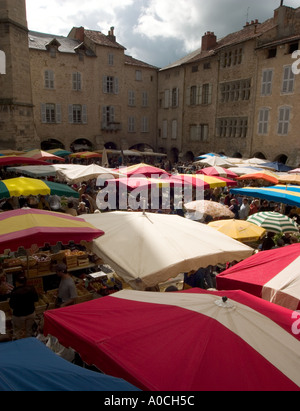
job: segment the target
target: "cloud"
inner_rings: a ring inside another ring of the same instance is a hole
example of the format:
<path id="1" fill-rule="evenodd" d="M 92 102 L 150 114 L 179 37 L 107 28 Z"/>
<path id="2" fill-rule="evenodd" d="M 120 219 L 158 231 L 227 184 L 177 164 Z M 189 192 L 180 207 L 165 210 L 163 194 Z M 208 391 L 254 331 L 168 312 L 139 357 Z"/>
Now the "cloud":
<path id="1" fill-rule="evenodd" d="M 201 38 L 206 31 L 214 31 L 218 38 L 243 28 L 246 22 L 257 19 L 261 22 L 273 16 L 273 10 L 279 6 L 279 0 L 270 0 L 246 2 L 242 0 L 212 0 L 208 2 L 204 0 L 109 0 L 109 2 L 102 0 L 52 0 L 51 4 L 48 0 L 26 0 L 28 25 L 30 30 L 40 31 L 60 35 L 67 35 L 73 26 L 82 26 L 86 28 L 101 31 L 106 35 L 110 27 L 114 26 L 117 39 L 127 50 L 127 54 L 151 64 L 161 67 L 168 65 L 201 46 Z M 299 0 L 285 0 L 286 5 L 295 8 L 299 6 Z"/>

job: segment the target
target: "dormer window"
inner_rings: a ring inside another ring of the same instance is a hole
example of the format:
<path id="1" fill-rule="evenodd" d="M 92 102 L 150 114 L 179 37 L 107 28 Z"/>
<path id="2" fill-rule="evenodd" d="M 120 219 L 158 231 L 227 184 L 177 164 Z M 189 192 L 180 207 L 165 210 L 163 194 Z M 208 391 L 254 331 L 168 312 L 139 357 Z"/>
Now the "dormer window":
<path id="1" fill-rule="evenodd" d="M 46 49 L 48 50 L 51 57 L 54 58 L 56 57 L 56 54 L 58 50 L 61 45 L 58 41 L 57 39 L 53 39 L 52 41 L 46 44 Z"/>
<path id="2" fill-rule="evenodd" d="M 76 48 L 75 46 L 74 50 L 77 54 L 79 56 L 79 60 L 82 61 L 84 61 L 84 58 L 86 54 L 87 49 L 85 45 L 83 44 L 85 43 L 83 43 L 79 44 Z"/>

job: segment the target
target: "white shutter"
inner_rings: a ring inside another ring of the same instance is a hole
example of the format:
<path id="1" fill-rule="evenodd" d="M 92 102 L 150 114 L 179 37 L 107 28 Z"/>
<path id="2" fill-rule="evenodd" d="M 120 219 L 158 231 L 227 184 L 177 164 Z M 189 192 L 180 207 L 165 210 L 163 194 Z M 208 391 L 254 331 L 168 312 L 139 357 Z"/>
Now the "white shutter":
<path id="1" fill-rule="evenodd" d="M 46 104 L 42 103 L 41 106 L 41 119 L 42 123 L 46 123 L 47 122 L 46 119 Z"/>
<path id="2" fill-rule="evenodd" d="M 87 124 L 87 107 L 88 106 L 84 105 L 82 107 L 82 122 L 83 124 Z"/>
<path id="3" fill-rule="evenodd" d="M 57 124 L 61 123 L 61 106 L 60 104 L 56 104 L 56 123 L 59 123 Z"/>
<path id="4" fill-rule="evenodd" d="M 212 87 L 213 87 L 212 83 L 209 83 L 208 99 L 208 104 L 211 104 L 212 102 Z"/>
<path id="5" fill-rule="evenodd" d="M 68 113 L 69 123 L 71 123 L 72 125 L 73 121 L 73 106 L 72 104 L 68 106 Z"/>
<path id="6" fill-rule="evenodd" d="M 202 102 L 202 85 L 199 85 L 197 88 L 197 104 L 200 104 L 201 106 Z"/>
<path id="7" fill-rule="evenodd" d="M 117 77 L 115 77 L 114 80 L 114 94 L 119 94 L 119 82 Z"/>
<path id="8" fill-rule="evenodd" d="M 107 94 L 107 76 L 103 76 L 102 83 L 103 93 Z"/>

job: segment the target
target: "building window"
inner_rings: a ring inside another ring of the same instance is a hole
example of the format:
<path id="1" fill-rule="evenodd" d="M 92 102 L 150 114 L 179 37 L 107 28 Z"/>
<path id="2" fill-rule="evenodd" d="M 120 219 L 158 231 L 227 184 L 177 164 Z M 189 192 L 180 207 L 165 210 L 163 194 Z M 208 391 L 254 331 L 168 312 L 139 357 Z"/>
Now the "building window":
<path id="1" fill-rule="evenodd" d="M 113 66 L 114 64 L 114 54 L 110 53 L 108 55 L 108 64 L 109 66 Z"/>
<path id="2" fill-rule="evenodd" d="M 119 92 L 119 86 L 118 79 L 117 77 L 109 76 L 103 76 L 103 93 L 108 94 L 118 94 Z"/>
<path id="3" fill-rule="evenodd" d="M 211 64 L 212 63 L 208 62 L 203 64 L 203 68 L 204 70 L 211 69 Z"/>
<path id="4" fill-rule="evenodd" d="M 192 71 L 191 69 L 192 73 L 198 72 L 198 65 L 194 66 L 192 66 Z"/>
<path id="5" fill-rule="evenodd" d="M 267 69 L 262 71 L 262 80 L 261 95 L 264 96 L 268 96 L 272 94 L 272 88 L 273 70 L 271 69 Z"/>
<path id="6" fill-rule="evenodd" d="M 212 89 L 212 85 L 210 84 L 203 84 L 202 89 L 202 104 L 207 105 L 207 104 L 211 104 Z"/>
<path id="7" fill-rule="evenodd" d="M 177 88 L 173 88 L 172 91 L 172 107 L 178 107 L 179 95 L 179 89 Z"/>
<path id="8" fill-rule="evenodd" d="M 142 71 L 140 70 L 136 70 L 135 73 L 135 80 L 138 81 L 142 81 Z"/>
<path id="9" fill-rule="evenodd" d="M 134 91 L 129 91 L 128 94 L 128 105 L 131 106 L 135 106 L 135 95 Z"/>
<path id="10" fill-rule="evenodd" d="M 128 132 L 135 132 L 135 118 L 131 116 L 128 119 Z"/>
<path id="11" fill-rule="evenodd" d="M 258 134 L 261 135 L 267 135 L 268 133 L 269 118 L 270 110 L 269 108 L 263 108 L 259 110 L 258 129 Z"/>
<path id="12" fill-rule="evenodd" d="M 49 103 L 43 104 L 42 102 L 41 107 L 41 115 L 42 123 L 53 124 L 61 123 L 61 105 L 59 104 L 55 104 Z"/>
<path id="13" fill-rule="evenodd" d="M 190 126 L 190 141 L 193 142 L 207 142 L 209 138 L 209 132 L 208 134 L 209 128 L 208 124 L 204 124 L 196 125 L 195 124 Z"/>
<path id="14" fill-rule="evenodd" d="M 288 53 L 291 54 L 295 51 L 297 51 L 299 48 L 298 42 L 296 43 L 290 44 L 288 47 Z"/>
<path id="15" fill-rule="evenodd" d="M 237 101 L 244 100 L 248 100 L 250 99 L 251 89 L 251 79 L 244 79 L 246 80 L 241 80 L 233 82 L 225 83 L 224 82 L 221 86 L 221 102 Z"/>
<path id="16" fill-rule="evenodd" d="M 84 105 L 80 105 L 76 104 L 74 105 L 69 105 L 69 123 L 76 124 L 86 124 L 87 122 L 87 107 Z"/>
<path id="17" fill-rule="evenodd" d="M 217 124 L 217 132 L 219 137 L 236 138 L 245 138 L 247 137 L 248 127 L 248 119 L 243 117 L 244 118 L 226 118 L 218 119 Z"/>
<path id="18" fill-rule="evenodd" d="M 164 96 L 164 108 L 168 108 L 169 106 L 170 95 L 170 91 L 168 88 L 166 91 L 165 89 Z"/>
<path id="19" fill-rule="evenodd" d="M 197 103 L 197 86 L 192 86 L 190 89 L 190 105 L 196 105 Z"/>
<path id="20" fill-rule="evenodd" d="M 142 107 L 148 107 L 148 94 L 145 90 L 143 93 L 142 91 Z"/>
<path id="21" fill-rule="evenodd" d="M 121 127 L 120 123 L 116 123 L 115 120 L 115 107 L 111 106 L 104 106 L 102 109 L 102 129 L 112 131 L 119 130 Z"/>
<path id="22" fill-rule="evenodd" d="M 149 132 L 149 122 L 148 117 L 142 117 L 141 130 L 141 132 L 145 133 Z"/>
<path id="23" fill-rule="evenodd" d="M 81 73 L 77 72 L 76 72 L 72 74 L 72 90 L 77 91 L 81 91 L 82 87 Z"/>
<path id="24" fill-rule="evenodd" d="M 45 77 L 44 79 L 45 83 L 45 88 L 50 89 L 54 89 L 54 72 L 51 70 L 46 70 L 45 73 Z"/>
<path id="25" fill-rule="evenodd" d="M 279 110 L 278 132 L 278 135 L 288 135 L 290 119 L 290 114 L 291 110 L 290 107 L 281 107 Z"/>
<path id="26" fill-rule="evenodd" d="M 292 66 L 285 66 L 283 69 L 283 78 L 282 89 L 282 93 L 293 93 L 294 89 L 294 82 L 295 78 L 294 74 L 292 70 Z"/>
<path id="27" fill-rule="evenodd" d="M 268 59 L 272 58 L 275 58 L 277 54 L 277 48 L 272 48 L 268 50 L 267 53 L 267 57 Z"/>
<path id="28" fill-rule="evenodd" d="M 223 68 L 230 67 L 236 65 L 242 64 L 243 50 L 242 48 L 238 48 L 231 51 L 225 52 L 222 55 L 222 62 L 221 64 Z"/>
<path id="29" fill-rule="evenodd" d="M 0 74 L 6 74 L 6 55 L 4 51 L 0 50 Z"/>

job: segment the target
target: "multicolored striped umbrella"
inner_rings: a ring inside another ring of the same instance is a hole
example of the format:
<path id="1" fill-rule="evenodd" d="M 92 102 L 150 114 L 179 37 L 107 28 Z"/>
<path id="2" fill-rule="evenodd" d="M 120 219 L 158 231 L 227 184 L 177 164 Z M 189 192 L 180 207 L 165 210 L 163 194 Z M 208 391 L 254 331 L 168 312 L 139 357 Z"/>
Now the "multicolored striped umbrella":
<path id="1" fill-rule="evenodd" d="M 144 163 L 140 163 L 140 164 L 133 165 L 128 167 L 121 167 L 118 169 L 113 170 L 119 172 L 122 174 L 127 176 L 128 177 L 134 175 L 139 175 L 139 177 L 143 176 L 144 177 L 149 177 L 165 175 L 170 175 L 164 170 Z"/>
<path id="2" fill-rule="evenodd" d="M 94 227 L 94 226 L 80 218 L 61 213 L 34 209 L 26 209 L 24 208 L 11 211 L 4 212 L 0 214 L 0 252 L 2 253 L 7 249 L 13 251 L 17 251 L 19 247 L 23 247 L 28 250 L 33 244 L 42 247 L 46 243 L 55 244 L 59 241 L 67 245 L 71 240 L 78 244 L 82 241 L 90 241 L 103 235 L 103 231 Z"/>
<path id="3" fill-rule="evenodd" d="M 287 216 L 280 213 L 274 212 L 260 212 L 255 214 L 254 214 L 247 218 L 247 221 L 257 225 L 266 229 L 266 231 L 277 233 L 299 233 L 299 229 L 297 223 L 293 220 Z"/>
<path id="4" fill-rule="evenodd" d="M 55 195 L 69 197 L 79 198 L 79 194 L 74 190 L 67 185 L 48 181 L 44 180 L 33 179 L 24 177 L 21 177 L 0 181 L 0 199 L 14 197 L 34 195 Z"/>
<path id="5" fill-rule="evenodd" d="M 87 152 L 81 152 L 73 153 L 68 156 L 71 158 L 85 159 L 94 158 L 102 158 L 102 154 L 95 152 L 85 151 Z"/>
<path id="6" fill-rule="evenodd" d="M 230 178 L 234 178 L 238 177 L 238 175 L 232 171 L 229 170 L 225 168 L 217 166 L 213 167 L 207 167 L 202 169 L 197 172 L 197 174 L 203 174 L 208 176 L 221 177 Z"/>

